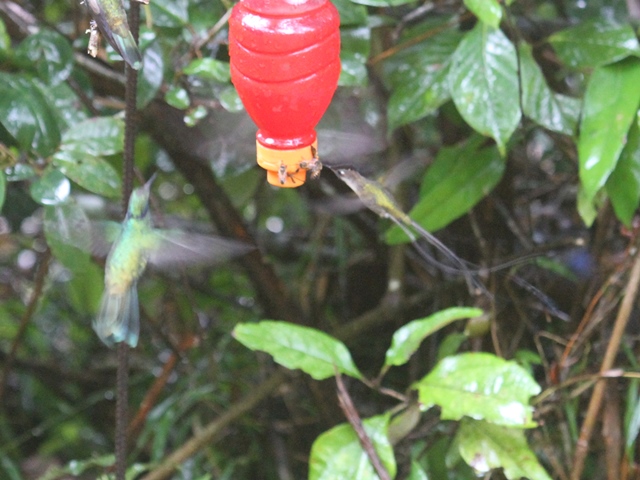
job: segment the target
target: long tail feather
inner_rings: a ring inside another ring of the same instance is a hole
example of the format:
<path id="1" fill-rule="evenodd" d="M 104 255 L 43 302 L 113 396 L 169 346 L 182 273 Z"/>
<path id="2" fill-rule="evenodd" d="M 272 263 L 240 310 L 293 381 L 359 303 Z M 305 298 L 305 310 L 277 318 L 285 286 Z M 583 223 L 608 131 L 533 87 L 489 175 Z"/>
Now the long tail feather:
<path id="1" fill-rule="evenodd" d="M 139 336 L 139 310 L 137 290 L 137 286 L 134 284 L 122 294 L 114 294 L 106 291 L 103 295 L 99 313 L 93 322 L 93 327 L 99 338 L 108 346 L 112 346 L 117 343 L 125 342 L 132 347 L 136 347 Z"/>

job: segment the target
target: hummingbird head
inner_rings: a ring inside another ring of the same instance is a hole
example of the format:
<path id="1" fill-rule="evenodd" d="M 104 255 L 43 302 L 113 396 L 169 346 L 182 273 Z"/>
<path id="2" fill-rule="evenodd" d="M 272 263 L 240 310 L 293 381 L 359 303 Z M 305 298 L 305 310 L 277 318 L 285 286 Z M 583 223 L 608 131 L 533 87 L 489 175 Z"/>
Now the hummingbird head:
<path id="1" fill-rule="evenodd" d="M 127 218 L 134 218 L 139 219 L 144 217 L 148 214 L 149 206 L 150 187 L 156 176 L 155 172 L 150 179 L 141 187 L 134 189 L 130 197 L 128 208 Z"/>

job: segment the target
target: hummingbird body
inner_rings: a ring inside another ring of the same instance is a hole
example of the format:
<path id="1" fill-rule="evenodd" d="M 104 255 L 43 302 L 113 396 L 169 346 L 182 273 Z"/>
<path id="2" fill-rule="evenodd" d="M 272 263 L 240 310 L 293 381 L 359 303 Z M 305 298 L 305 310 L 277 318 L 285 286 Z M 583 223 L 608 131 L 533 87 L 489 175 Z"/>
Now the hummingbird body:
<path id="1" fill-rule="evenodd" d="M 139 309 L 137 291 L 137 282 L 146 267 L 150 253 L 155 244 L 149 206 L 149 189 L 152 178 L 147 184 L 133 191 L 129 202 L 128 211 L 120 232 L 107 258 L 105 273 L 105 288 L 98 316 L 94 322 L 94 328 L 101 340 L 109 345 L 124 341 L 133 347 L 137 346 L 139 327 Z"/>
<path id="2" fill-rule="evenodd" d="M 91 15 L 96 22 L 100 30 L 112 46 L 132 68 L 138 70 L 142 65 L 142 57 L 128 25 L 126 13 L 121 0 L 87 0 Z"/>
<path id="3" fill-rule="evenodd" d="M 93 323 L 93 327 L 100 339 L 109 346 L 124 341 L 132 347 L 137 345 L 139 334 L 139 306 L 137 290 L 137 283 L 148 263 L 160 268 L 168 269 L 179 265 L 198 264 L 209 264 L 241 254 L 253 249 L 250 245 L 210 235 L 203 235 L 176 230 L 154 229 L 149 209 L 150 186 L 155 176 L 144 185 L 134 190 L 131 195 L 125 220 L 119 227 L 115 240 L 107 257 L 105 272 L 105 287 L 99 312 Z"/>
<path id="4" fill-rule="evenodd" d="M 414 244 L 418 250 L 428 262 L 445 271 L 461 273 L 464 275 L 470 290 L 484 289 L 472 276 L 467 264 L 454 253 L 432 234 L 423 228 L 403 211 L 392 196 L 382 185 L 363 176 L 355 170 L 346 168 L 334 169 L 338 177 L 348 185 L 360 199 L 365 206 L 382 218 L 388 218 L 401 228 Z M 445 265 L 430 257 L 419 248 L 415 232 L 439 251 L 451 262 L 457 267 Z"/>

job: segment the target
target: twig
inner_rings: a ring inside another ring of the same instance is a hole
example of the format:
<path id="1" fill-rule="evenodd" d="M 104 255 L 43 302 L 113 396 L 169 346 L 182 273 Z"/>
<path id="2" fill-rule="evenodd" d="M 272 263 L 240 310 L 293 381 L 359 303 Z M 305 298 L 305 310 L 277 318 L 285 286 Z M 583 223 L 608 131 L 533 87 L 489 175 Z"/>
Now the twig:
<path id="1" fill-rule="evenodd" d="M 336 371 L 336 375 L 337 393 L 340 406 L 347 419 L 354 430 L 362 447 L 369 458 L 374 469 L 381 480 L 390 480 L 390 476 L 383 465 L 379 456 L 376 451 L 370 438 L 366 432 L 359 415 L 343 382 L 340 373 Z"/>
<path id="2" fill-rule="evenodd" d="M 19 346 L 21 344 L 28 325 L 32 317 L 43 290 L 44 281 L 47 274 L 51 253 L 48 248 L 42 256 L 40 264 L 35 277 L 35 286 L 33 292 L 26 309 L 22 317 L 16 334 L 12 342 L 10 350 L 4 362 L 4 366 L 0 380 L 0 405 L 4 404 L 2 403 L 7 381 L 12 367 L 16 357 Z"/>
<path id="3" fill-rule="evenodd" d="M 162 480 L 171 477 L 174 469 L 201 449 L 209 444 L 215 437 L 220 432 L 239 417 L 256 406 L 270 395 L 286 378 L 285 369 L 281 369 L 256 388 L 251 389 L 241 400 L 237 402 L 222 415 L 207 425 L 197 434 L 170 455 L 159 465 L 140 480 Z"/>
<path id="4" fill-rule="evenodd" d="M 611 369 L 632 310 L 640 282 L 640 255 L 636 254 L 633 266 L 621 305 L 616 318 L 614 328 L 600 368 L 600 373 Z M 571 480 L 580 480 L 584 466 L 590 440 L 600 409 L 606 385 L 606 381 L 601 380 L 596 383 L 588 408 L 576 447 L 571 476 Z"/>

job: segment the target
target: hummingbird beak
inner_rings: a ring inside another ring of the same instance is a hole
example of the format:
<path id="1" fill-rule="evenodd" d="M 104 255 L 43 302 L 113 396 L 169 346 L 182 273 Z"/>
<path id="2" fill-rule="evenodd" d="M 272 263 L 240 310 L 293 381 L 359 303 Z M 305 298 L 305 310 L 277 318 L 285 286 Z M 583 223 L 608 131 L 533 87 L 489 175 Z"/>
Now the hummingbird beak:
<path id="1" fill-rule="evenodd" d="M 153 174 L 147 181 L 144 185 L 144 187 L 146 190 L 150 190 L 150 188 L 157 176 L 157 171 L 153 173 Z"/>

